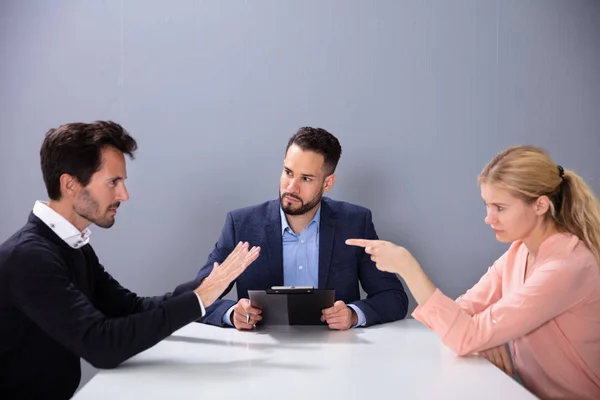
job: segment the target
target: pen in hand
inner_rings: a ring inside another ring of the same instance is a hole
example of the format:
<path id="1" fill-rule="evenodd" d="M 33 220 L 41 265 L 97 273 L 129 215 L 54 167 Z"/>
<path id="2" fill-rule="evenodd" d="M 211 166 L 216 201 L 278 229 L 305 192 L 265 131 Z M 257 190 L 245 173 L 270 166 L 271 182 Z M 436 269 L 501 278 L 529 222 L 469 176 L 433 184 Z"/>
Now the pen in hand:
<path id="1" fill-rule="evenodd" d="M 250 330 L 254 328 L 257 323 L 262 320 L 262 316 L 260 315 L 262 311 L 260 308 L 253 307 L 250 303 L 249 299 L 243 298 L 238 301 L 238 303 L 233 307 L 233 311 L 231 314 L 231 323 L 239 330 Z"/>

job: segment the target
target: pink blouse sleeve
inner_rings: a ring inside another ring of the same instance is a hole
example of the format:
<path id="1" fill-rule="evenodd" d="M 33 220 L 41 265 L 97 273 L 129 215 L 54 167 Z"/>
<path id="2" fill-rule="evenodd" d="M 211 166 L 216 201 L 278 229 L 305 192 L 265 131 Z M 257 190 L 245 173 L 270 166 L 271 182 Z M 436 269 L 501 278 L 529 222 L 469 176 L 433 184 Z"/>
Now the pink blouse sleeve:
<path id="1" fill-rule="evenodd" d="M 431 297 L 413 312 L 414 318 L 422 322 L 439 335 L 443 343 L 459 355 L 464 355 L 488 349 L 525 335 L 568 309 L 588 295 L 593 289 L 590 284 L 599 272 L 596 265 L 588 262 L 578 262 L 572 259 L 562 259 L 548 262 L 537 267 L 519 290 L 506 294 L 491 306 L 473 315 L 469 315 L 454 301 L 437 289 Z"/>
<path id="2" fill-rule="evenodd" d="M 491 305 L 497 302 L 502 296 L 502 272 L 508 251 L 493 264 L 477 283 L 464 294 L 457 298 L 456 302 L 464 312 L 471 316 L 481 312 Z"/>

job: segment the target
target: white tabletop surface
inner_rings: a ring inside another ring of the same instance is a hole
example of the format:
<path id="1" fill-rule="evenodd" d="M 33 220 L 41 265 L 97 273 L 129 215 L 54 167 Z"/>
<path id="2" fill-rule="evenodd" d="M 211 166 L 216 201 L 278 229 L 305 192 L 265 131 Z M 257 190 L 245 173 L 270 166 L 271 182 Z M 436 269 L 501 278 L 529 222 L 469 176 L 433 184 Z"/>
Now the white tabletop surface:
<path id="1" fill-rule="evenodd" d="M 75 395 L 76 400 L 107 399 L 282 399 L 373 399 L 377 398 L 402 399 L 536 399 L 530 393 L 508 376 L 480 357 L 458 357 L 442 345 L 439 338 L 418 321 L 408 319 L 393 323 L 341 332 L 329 330 L 325 327 L 277 327 L 246 332 L 194 323 L 183 328 L 152 348 L 132 358 L 114 370 L 102 370 Z"/>

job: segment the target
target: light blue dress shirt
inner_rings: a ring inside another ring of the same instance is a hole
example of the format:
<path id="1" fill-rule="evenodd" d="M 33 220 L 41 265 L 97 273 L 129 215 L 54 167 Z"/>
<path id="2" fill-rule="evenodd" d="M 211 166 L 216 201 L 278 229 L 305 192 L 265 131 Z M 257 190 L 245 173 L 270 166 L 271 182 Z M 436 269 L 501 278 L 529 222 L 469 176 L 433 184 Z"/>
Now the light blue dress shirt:
<path id="1" fill-rule="evenodd" d="M 282 227 L 283 261 L 284 286 L 311 286 L 318 289 L 319 263 L 319 234 L 321 209 L 320 205 L 314 217 L 300 234 L 295 233 L 288 224 L 285 214 L 280 207 Z M 366 322 L 366 317 L 360 308 L 353 304 L 347 305 L 352 308 L 356 313 L 358 318 L 358 322 L 356 326 L 363 326 Z M 232 306 L 223 317 L 223 322 L 231 326 L 231 315 L 233 308 Z"/>
<path id="2" fill-rule="evenodd" d="M 320 218 L 321 208 L 319 207 L 314 217 L 300 234 L 296 234 L 291 228 L 288 223 L 284 212 L 280 209 L 282 225 L 283 262 L 284 286 L 311 286 L 318 289 L 318 283 L 319 267 L 318 263 L 319 253 L 319 238 Z"/>

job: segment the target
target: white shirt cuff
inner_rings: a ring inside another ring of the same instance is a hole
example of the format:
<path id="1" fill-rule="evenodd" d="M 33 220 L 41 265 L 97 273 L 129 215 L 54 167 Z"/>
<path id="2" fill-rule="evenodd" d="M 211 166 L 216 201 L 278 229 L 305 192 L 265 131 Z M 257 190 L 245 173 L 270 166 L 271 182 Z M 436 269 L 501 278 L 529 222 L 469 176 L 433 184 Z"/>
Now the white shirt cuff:
<path id="1" fill-rule="evenodd" d="M 224 315 L 222 319 L 222 322 L 232 327 L 234 326 L 231 321 L 231 315 L 234 309 L 235 305 L 233 306 L 231 306 Z"/>
<path id="2" fill-rule="evenodd" d="M 195 292 L 193 293 L 197 296 L 201 310 L 202 315 L 200 316 L 204 317 L 206 313 L 206 311 L 201 299 L 199 295 Z"/>
<path id="3" fill-rule="evenodd" d="M 357 315 L 357 320 L 358 320 L 356 325 L 352 326 L 352 328 L 365 326 L 366 322 L 366 317 L 363 311 L 357 306 L 353 304 L 348 304 L 348 307 L 352 308 L 356 313 Z"/>

